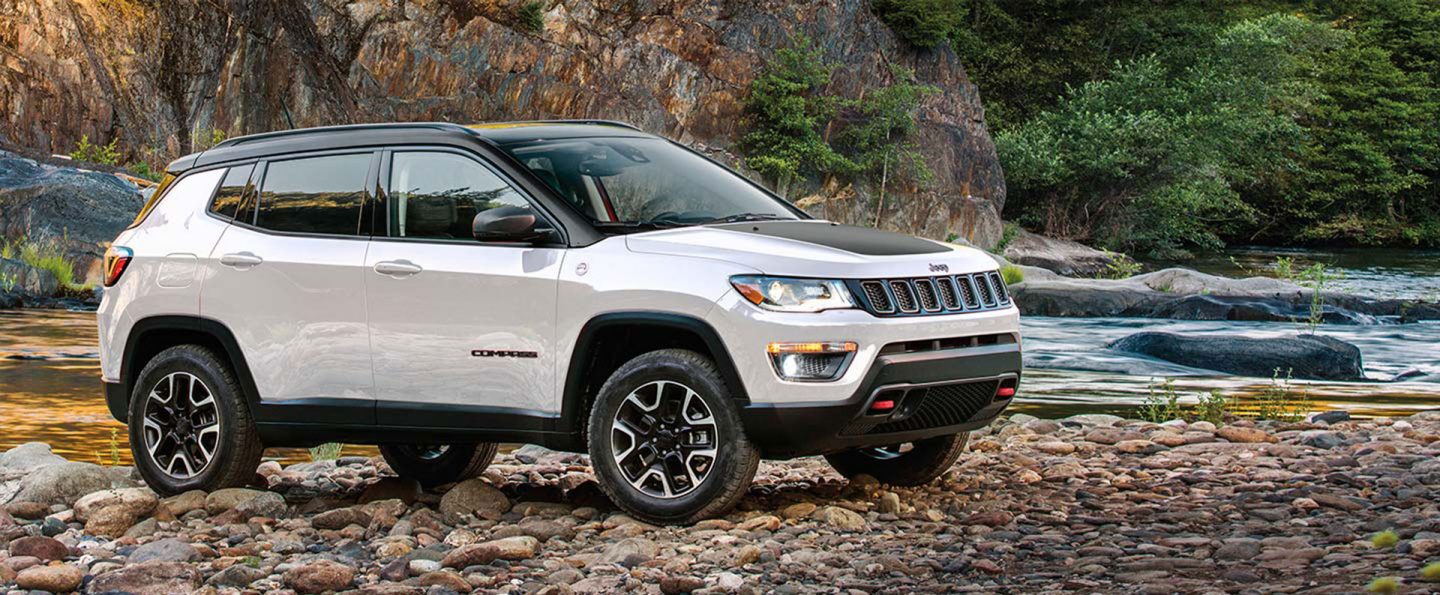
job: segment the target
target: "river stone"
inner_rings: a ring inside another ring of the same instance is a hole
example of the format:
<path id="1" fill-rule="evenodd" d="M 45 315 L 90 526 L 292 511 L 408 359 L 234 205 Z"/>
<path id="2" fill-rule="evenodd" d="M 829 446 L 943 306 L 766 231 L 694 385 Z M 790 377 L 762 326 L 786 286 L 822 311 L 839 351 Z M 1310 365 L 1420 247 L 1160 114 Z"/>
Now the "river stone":
<path id="1" fill-rule="evenodd" d="M 538 551 L 540 544 L 536 538 L 528 536 L 513 536 L 481 543 L 464 546 L 451 551 L 442 559 L 442 566 L 462 569 L 470 566 L 486 564 L 497 559 L 512 560 L 524 560 L 534 557 Z"/>
<path id="2" fill-rule="evenodd" d="M 206 584 L 217 587 L 230 587 L 238 589 L 243 589 L 255 582 L 267 577 L 268 573 L 263 570 L 242 564 L 236 564 L 217 573 L 208 580 Z"/>
<path id="3" fill-rule="evenodd" d="M 864 517 L 853 511 L 835 506 L 826 506 L 816 511 L 814 515 L 815 519 L 842 531 L 863 531 L 868 527 Z"/>
<path id="4" fill-rule="evenodd" d="M 441 498 L 439 509 L 442 514 L 472 514 L 478 517 L 494 520 L 511 509 L 511 504 L 508 498 L 500 491 L 479 478 L 473 478 L 457 484 Z"/>
<path id="5" fill-rule="evenodd" d="M 339 530 L 351 525 L 368 526 L 372 520 L 371 513 L 357 507 L 350 507 L 327 511 L 315 516 L 311 520 L 312 526 L 318 529 L 333 530 Z"/>
<path id="6" fill-rule="evenodd" d="M 1358 347 L 1332 337 L 1315 335 L 1299 335 L 1288 337 L 1257 338 L 1235 335 L 1215 335 L 1191 336 L 1160 332 L 1140 332 L 1112 342 L 1108 347 L 1117 351 L 1140 354 L 1184 365 L 1244 376 L 1269 378 L 1277 374 L 1302 379 L 1339 380 L 1359 380 L 1365 378 L 1361 355 Z"/>
<path id="7" fill-rule="evenodd" d="M 271 492 L 247 488 L 226 488 L 207 494 L 205 501 L 205 508 L 213 516 L 233 509 L 241 504 Z"/>
<path id="8" fill-rule="evenodd" d="M 285 572 L 282 579 L 285 585 L 301 594 L 315 594 L 348 589 L 354 581 L 355 572 L 353 568 L 330 560 L 316 560 L 293 568 Z"/>
<path id="9" fill-rule="evenodd" d="M 651 540 L 640 538 L 626 538 L 609 546 L 595 561 L 599 565 L 617 565 L 629 568 L 634 567 L 654 559 L 659 554 L 659 546 Z"/>
<path id="10" fill-rule="evenodd" d="M 137 548 L 129 555 L 128 562 L 132 564 L 154 561 L 177 562 L 190 562 L 198 560 L 201 556 L 199 552 L 189 543 L 176 539 L 164 539 L 142 545 Z"/>
<path id="11" fill-rule="evenodd" d="M 17 538 L 9 544 L 9 556 L 14 557 L 31 557 L 36 558 L 43 562 L 62 560 L 69 554 L 69 548 L 59 541 L 49 537 L 39 536 Z"/>
<path id="12" fill-rule="evenodd" d="M 67 593 L 77 590 L 83 581 L 84 573 L 80 568 L 68 565 L 58 565 L 54 566 L 39 566 L 28 568 L 18 574 L 15 580 L 18 588 L 55 593 Z"/>
<path id="13" fill-rule="evenodd" d="M 205 509 L 207 505 L 207 494 L 202 490 L 191 490 L 162 500 L 160 505 L 168 510 L 169 514 L 178 518 L 194 510 Z"/>
<path id="14" fill-rule="evenodd" d="M 125 488 L 123 489 L 105 490 L 89 494 L 79 499 L 74 506 L 75 520 L 82 522 L 89 520 L 90 515 L 103 508 L 117 508 L 130 515 L 137 518 L 151 513 L 158 503 L 158 496 L 148 488 Z"/>
<path id="15" fill-rule="evenodd" d="M 128 566 L 99 575 L 90 582 L 88 590 L 92 593 L 126 593 L 134 595 L 167 595 L 192 592 L 201 586 L 202 574 L 190 564 L 177 562 L 152 561 Z"/>
<path id="16" fill-rule="evenodd" d="M 19 445 L 0 454 L 0 472 L 24 472 L 43 467 L 68 462 L 64 458 L 54 454 L 48 444 L 37 442 L 32 442 Z"/>
<path id="17" fill-rule="evenodd" d="M 85 523 L 85 531 L 90 535 L 112 539 L 120 537 L 140 520 L 124 506 L 117 505 L 105 507 L 90 513 L 89 518 Z"/>
<path id="18" fill-rule="evenodd" d="M 101 467 L 90 463 L 66 462 L 38 468 L 21 479 L 19 492 L 13 497 L 13 501 L 24 501 L 71 506 L 79 499 L 94 492 L 109 489 L 112 484 L 112 477 Z"/>
<path id="19" fill-rule="evenodd" d="M 472 591 L 474 587 L 458 574 L 452 571 L 441 570 L 423 574 L 417 578 L 417 583 L 421 586 L 428 587 L 437 586 L 451 592 L 464 593 Z"/>
<path id="20" fill-rule="evenodd" d="M 1217 429 L 1215 433 L 1216 436 L 1234 443 L 1260 443 L 1269 441 L 1270 437 L 1264 430 L 1253 427 L 1247 427 L 1231 425 L 1227 425 Z"/>

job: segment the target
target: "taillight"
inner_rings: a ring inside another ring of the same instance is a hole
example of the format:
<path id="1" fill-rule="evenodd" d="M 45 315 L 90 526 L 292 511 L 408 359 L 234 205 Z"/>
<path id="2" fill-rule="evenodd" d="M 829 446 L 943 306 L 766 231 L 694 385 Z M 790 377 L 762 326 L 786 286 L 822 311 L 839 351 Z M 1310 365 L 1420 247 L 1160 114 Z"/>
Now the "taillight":
<path id="1" fill-rule="evenodd" d="M 103 286 L 108 287 L 113 286 L 124 273 L 133 257 L 133 250 L 122 246 L 111 246 L 106 252 L 104 259 L 104 275 Z"/>

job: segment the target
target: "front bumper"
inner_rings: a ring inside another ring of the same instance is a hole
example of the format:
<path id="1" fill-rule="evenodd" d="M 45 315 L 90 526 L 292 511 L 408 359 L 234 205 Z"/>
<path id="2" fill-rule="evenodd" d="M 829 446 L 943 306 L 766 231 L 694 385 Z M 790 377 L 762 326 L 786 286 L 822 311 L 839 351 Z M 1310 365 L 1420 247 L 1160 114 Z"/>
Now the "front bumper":
<path id="1" fill-rule="evenodd" d="M 879 355 L 851 396 L 841 401 L 749 403 L 740 412 L 748 436 L 766 458 L 787 458 L 835 452 L 853 448 L 896 444 L 973 430 L 988 424 L 1008 406 L 1012 397 L 997 397 L 1000 386 L 1018 387 L 1022 358 L 1018 341 L 960 348 Z M 883 414 L 872 415 L 871 405 L 878 398 L 895 401 L 897 406 Z"/>

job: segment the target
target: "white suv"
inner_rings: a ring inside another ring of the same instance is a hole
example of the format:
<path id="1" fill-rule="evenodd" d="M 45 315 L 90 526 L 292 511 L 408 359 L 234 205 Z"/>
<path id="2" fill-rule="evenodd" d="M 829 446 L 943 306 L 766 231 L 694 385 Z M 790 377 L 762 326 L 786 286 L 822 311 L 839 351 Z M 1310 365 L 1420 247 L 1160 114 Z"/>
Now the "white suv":
<path id="1" fill-rule="evenodd" d="M 615 122 L 561 121 L 470 126 L 434 123 L 349 126 L 281 132 L 232 139 L 171 164 L 163 185 L 107 253 L 105 295 L 98 316 L 107 402 L 114 417 L 127 423 L 137 467 L 159 493 L 242 485 L 251 480 L 264 448 L 338 442 L 376 444 L 395 472 L 435 486 L 475 476 L 489 464 L 500 441 L 588 452 L 602 487 L 620 508 L 653 522 L 686 523 L 727 511 L 747 489 L 760 459 L 823 454 L 839 472 L 906 486 L 929 482 L 954 463 L 969 431 L 993 420 L 1015 396 L 1021 366 L 1018 315 L 993 260 L 976 250 L 813 219 L 757 184 L 679 145 Z"/>

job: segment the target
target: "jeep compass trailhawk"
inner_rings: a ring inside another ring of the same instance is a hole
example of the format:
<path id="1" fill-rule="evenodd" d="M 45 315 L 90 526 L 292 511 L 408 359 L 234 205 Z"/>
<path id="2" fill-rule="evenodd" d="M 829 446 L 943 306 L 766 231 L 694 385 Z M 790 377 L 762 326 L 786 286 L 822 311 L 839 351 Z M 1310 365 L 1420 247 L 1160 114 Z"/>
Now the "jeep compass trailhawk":
<path id="1" fill-rule="evenodd" d="M 138 470 L 161 494 L 243 485 L 253 477 L 264 448 L 338 442 L 376 444 L 393 471 L 432 487 L 476 476 L 491 462 L 501 441 L 587 452 L 604 491 L 624 510 L 653 522 L 686 523 L 725 512 L 744 494 L 761 459 L 823 454 L 841 475 L 867 474 L 897 486 L 928 483 L 954 464 L 970 431 L 993 420 L 1015 396 L 1021 366 L 1018 315 L 993 260 L 976 250 L 814 219 L 764 188 L 686 148 L 620 123 L 557 121 L 469 126 L 438 123 L 367 125 L 288 131 L 235 138 L 170 164 L 161 186 L 107 253 L 99 325 L 107 403 L 114 417 L 127 423 Z"/>

